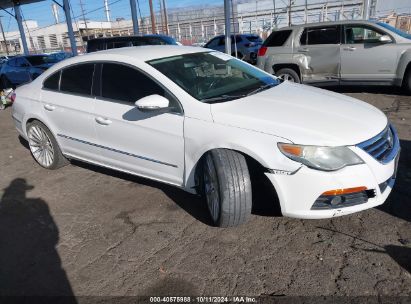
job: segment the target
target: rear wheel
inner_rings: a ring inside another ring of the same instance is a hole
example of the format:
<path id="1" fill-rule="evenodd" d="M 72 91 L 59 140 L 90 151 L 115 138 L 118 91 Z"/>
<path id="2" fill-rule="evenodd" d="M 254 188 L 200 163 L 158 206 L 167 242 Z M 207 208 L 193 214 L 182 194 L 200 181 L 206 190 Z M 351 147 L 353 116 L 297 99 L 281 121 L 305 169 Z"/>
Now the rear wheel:
<path id="1" fill-rule="evenodd" d="M 34 121 L 29 123 L 27 127 L 27 133 L 30 150 L 33 157 L 39 165 L 47 169 L 53 170 L 65 166 L 70 162 L 66 159 L 63 155 L 53 135 L 47 127 L 42 123 L 38 121 Z"/>
<path id="2" fill-rule="evenodd" d="M 203 164 L 203 184 L 205 197 L 210 214 L 214 225 L 221 227 L 228 227 L 240 225 L 248 220 L 251 214 L 252 198 L 251 181 L 246 161 L 243 155 L 237 152 L 226 149 L 216 149 L 206 154 Z"/>
<path id="3" fill-rule="evenodd" d="M 408 68 L 408 70 L 405 76 L 403 84 L 403 88 L 410 94 L 411 94 L 411 68 Z"/>
<path id="4" fill-rule="evenodd" d="M 289 68 L 283 68 L 276 72 L 275 75 L 284 81 L 294 82 L 297 83 L 301 83 L 300 77 L 299 76 L 293 69 Z"/>

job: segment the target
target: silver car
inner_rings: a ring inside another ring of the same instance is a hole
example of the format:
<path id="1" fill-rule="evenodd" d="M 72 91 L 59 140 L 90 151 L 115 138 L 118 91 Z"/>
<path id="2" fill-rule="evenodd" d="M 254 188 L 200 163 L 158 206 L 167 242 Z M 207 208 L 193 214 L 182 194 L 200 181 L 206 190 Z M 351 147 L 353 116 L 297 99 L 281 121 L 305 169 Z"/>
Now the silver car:
<path id="1" fill-rule="evenodd" d="M 340 21 L 293 26 L 274 31 L 265 41 L 258 54 L 258 67 L 285 80 L 302 83 L 325 85 L 342 85 L 346 84 L 353 85 L 389 85 L 402 86 L 411 91 L 411 35 L 403 32 L 385 23 L 364 21 Z"/>

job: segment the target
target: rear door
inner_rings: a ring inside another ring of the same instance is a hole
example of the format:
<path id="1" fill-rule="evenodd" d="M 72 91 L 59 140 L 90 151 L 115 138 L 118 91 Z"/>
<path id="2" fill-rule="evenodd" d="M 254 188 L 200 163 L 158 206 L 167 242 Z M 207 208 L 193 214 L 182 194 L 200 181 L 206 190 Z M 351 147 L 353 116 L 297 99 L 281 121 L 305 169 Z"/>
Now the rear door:
<path id="1" fill-rule="evenodd" d="M 388 34 L 381 30 L 369 25 L 356 24 L 352 25 L 344 25 L 344 42 L 341 46 L 341 76 L 343 81 L 379 81 L 388 82 L 393 80 L 395 76 L 398 59 L 398 54 L 396 50 L 396 45 L 394 41 L 390 43 L 383 43 L 379 41 L 380 36 Z"/>
<path id="2" fill-rule="evenodd" d="M 340 25 L 333 25 L 332 26 L 312 27 L 305 28 L 300 38 L 300 46 L 296 47 L 296 52 L 303 55 L 307 61 L 308 70 L 303 71 L 303 82 L 338 82 L 340 75 Z"/>
<path id="3" fill-rule="evenodd" d="M 50 128 L 54 133 L 62 149 L 63 153 L 85 160 L 98 161 L 99 157 L 99 152 L 95 144 L 96 143 L 95 124 L 93 112 L 95 107 L 95 98 L 92 93 L 93 85 L 94 63 L 83 63 L 67 67 L 51 75 L 44 81 L 41 98 L 44 114 L 47 118 L 47 122 Z"/>

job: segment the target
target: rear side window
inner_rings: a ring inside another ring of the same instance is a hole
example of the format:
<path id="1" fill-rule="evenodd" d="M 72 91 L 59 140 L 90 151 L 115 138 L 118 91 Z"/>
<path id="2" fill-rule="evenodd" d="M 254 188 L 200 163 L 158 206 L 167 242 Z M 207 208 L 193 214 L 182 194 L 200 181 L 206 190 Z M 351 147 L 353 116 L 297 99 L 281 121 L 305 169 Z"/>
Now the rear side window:
<path id="1" fill-rule="evenodd" d="M 269 47 L 274 47 L 283 46 L 288 39 L 291 34 L 292 30 L 283 30 L 281 31 L 276 31 L 272 33 L 271 34 L 266 40 L 264 43 L 264 46 Z"/>
<path id="2" fill-rule="evenodd" d="M 59 89 L 60 75 L 60 71 L 58 71 L 53 74 L 46 79 L 43 84 L 43 88 L 51 90 L 58 91 Z"/>
<path id="3" fill-rule="evenodd" d="M 340 35 L 338 26 L 331 26 L 329 27 L 306 28 L 303 33 L 300 39 L 300 45 L 306 45 L 329 44 L 340 44 Z"/>
<path id="4" fill-rule="evenodd" d="M 103 64 L 102 77 L 102 97 L 132 103 L 146 96 L 157 94 L 163 96 L 165 95 L 165 91 L 158 84 L 142 73 L 130 67 L 124 65 L 108 63 Z"/>
<path id="5" fill-rule="evenodd" d="M 85 64 L 81 64 L 66 68 L 62 72 L 61 78 L 60 91 L 77 94 L 86 95 L 91 95 L 93 75 L 94 73 L 94 64 L 89 63 Z"/>

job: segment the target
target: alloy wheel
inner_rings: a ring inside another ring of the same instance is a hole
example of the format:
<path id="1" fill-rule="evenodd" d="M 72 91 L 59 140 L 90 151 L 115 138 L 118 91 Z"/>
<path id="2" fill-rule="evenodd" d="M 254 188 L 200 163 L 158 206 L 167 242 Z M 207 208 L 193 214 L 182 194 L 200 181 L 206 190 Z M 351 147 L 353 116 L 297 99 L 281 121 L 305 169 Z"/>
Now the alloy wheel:
<path id="1" fill-rule="evenodd" d="M 209 211 L 212 218 L 215 223 L 218 220 L 220 211 L 220 200 L 218 180 L 216 170 L 211 155 L 207 155 L 206 159 L 204 177 L 204 183 L 206 199 Z"/>
<path id="2" fill-rule="evenodd" d="M 53 164 L 54 160 L 54 149 L 51 141 L 45 130 L 41 127 L 37 125 L 34 125 L 29 128 L 28 132 L 28 136 L 29 146 L 33 156 L 40 165 L 47 168 Z"/>
<path id="3" fill-rule="evenodd" d="M 282 74 L 278 75 L 279 78 L 284 81 L 295 82 L 295 80 L 293 76 L 289 74 Z"/>

